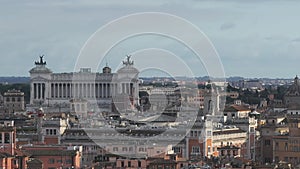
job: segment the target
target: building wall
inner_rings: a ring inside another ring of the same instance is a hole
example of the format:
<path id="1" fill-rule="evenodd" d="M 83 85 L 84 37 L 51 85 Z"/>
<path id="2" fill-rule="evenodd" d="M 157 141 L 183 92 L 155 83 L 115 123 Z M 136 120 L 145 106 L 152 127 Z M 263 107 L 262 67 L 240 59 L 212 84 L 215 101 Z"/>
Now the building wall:
<path id="1" fill-rule="evenodd" d="M 275 137 L 273 141 L 274 147 L 274 160 L 275 162 L 284 161 L 292 164 L 295 165 L 299 163 L 300 163 L 300 152 L 299 148 L 300 146 L 298 142 L 299 140 L 300 142 L 300 138 L 296 139 L 297 143 L 285 136 L 281 136 L 283 137 Z"/>
<path id="2" fill-rule="evenodd" d="M 245 157 L 246 156 L 246 152 L 244 149 L 247 139 L 247 132 L 245 132 L 237 130 L 238 132 L 234 132 L 226 134 L 226 132 L 223 133 L 225 134 L 214 134 L 213 139 L 213 149 L 212 149 L 214 157 L 215 156 L 219 156 L 220 155 L 220 151 L 219 153 L 218 148 L 220 148 L 226 145 L 232 145 L 237 147 L 240 148 L 239 154 L 237 154 L 241 157 Z M 226 129 L 229 130 L 235 130 L 237 129 Z M 226 131 L 225 129 L 224 131 Z"/>
<path id="3" fill-rule="evenodd" d="M 273 142 L 274 148 L 273 150 L 274 154 L 274 160 L 277 161 L 284 161 L 290 163 L 294 165 L 300 163 L 300 116 L 296 115 L 292 115 L 287 117 L 288 120 L 289 134 L 287 135 L 274 136 Z"/>
<path id="4" fill-rule="evenodd" d="M 45 136 L 44 139 L 44 143 L 48 145 L 50 145 L 54 144 L 55 145 L 60 143 L 60 140 L 58 136 Z"/>
<path id="5" fill-rule="evenodd" d="M 298 96 L 285 96 L 284 98 L 284 102 L 286 106 L 299 105 L 300 101 L 300 95 Z"/>
<path id="6" fill-rule="evenodd" d="M 43 164 L 44 163 L 40 162 L 40 160 L 37 162 L 32 162 L 28 161 L 28 166 L 27 164 L 28 168 L 26 169 L 39 169 L 44 168 Z"/>
<path id="7" fill-rule="evenodd" d="M 0 145 L 3 147 L 0 150 L 0 152 L 3 152 L 8 153 L 12 155 L 14 155 L 14 151 L 16 147 L 16 141 L 15 143 L 16 137 L 16 131 L 15 127 L 11 126 L 10 126 L 5 125 L 0 127 Z"/>
<path id="8" fill-rule="evenodd" d="M 12 169 L 13 167 L 13 163 L 12 162 L 13 158 L 9 157 L 5 158 L 0 158 L 0 167 L 4 169 Z"/>
<path id="9" fill-rule="evenodd" d="M 141 160 L 134 159 L 130 160 L 132 159 L 117 159 L 116 163 L 116 167 L 119 168 L 130 169 L 134 169 L 138 168 L 142 169 L 146 169 L 147 165 L 147 163 L 145 159 L 139 159 Z"/>
<path id="10" fill-rule="evenodd" d="M 37 158 L 43 162 L 44 168 L 48 169 L 49 168 L 59 168 L 63 166 L 64 167 L 72 167 L 72 164 L 73 158 L 69 156 L 65 156 L 61 155 L 63 156 L 40 156 L 35 158 Z"/>
<path id="11" fill-rule="evenodd" d="M 24 97 L 24 93 L 18 90 L 8 90 L 8 91 L 4 93 L 4 111 L 9 114 L 16 112 L 23 111 L 25 110 L 25 104 Z"/>
<path id="12" fill-rule="evenodd" d="M 260 157 L 262 164 L 268 163 L 272 163 L 273 159 L 273 153 L 269 153 L 272 152 L 273 152 L 273 136 L 264 136 L 260 141 L 261 148 L 260 152 L 257 152 L 261 154 L 261 157 Z"/>

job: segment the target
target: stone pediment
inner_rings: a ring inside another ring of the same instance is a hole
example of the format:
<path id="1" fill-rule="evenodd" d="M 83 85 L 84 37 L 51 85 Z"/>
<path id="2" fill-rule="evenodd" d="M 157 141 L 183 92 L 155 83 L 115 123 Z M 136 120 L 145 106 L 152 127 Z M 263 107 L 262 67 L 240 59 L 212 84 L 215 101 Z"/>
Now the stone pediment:
<path id="1" fill-rule="evenodd" d="M 45 78 L 40 76 L 38 76 L 33 78 L 32 77 L 31 81 L 47 81 L 49 80 Z"/>

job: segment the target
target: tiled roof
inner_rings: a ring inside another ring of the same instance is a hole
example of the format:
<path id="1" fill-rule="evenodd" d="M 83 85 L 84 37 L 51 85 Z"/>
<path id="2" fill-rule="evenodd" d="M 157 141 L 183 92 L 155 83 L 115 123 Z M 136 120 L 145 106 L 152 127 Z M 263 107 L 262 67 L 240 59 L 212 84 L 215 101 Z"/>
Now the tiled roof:
<path id="1" fill-rule="evenodd" d="M 230 112 L 245 111 L 250 111 L 251 110 L 248 106 L 240 105 L 232 105 L 230 106 L 225 108 L 224 111 L 225 112 Z"/>
<path id="2" fill-rule="evenodd" d="M 15 152 L 17 156 L 21 156 L 25 157 L 26 156 L 30 156 L 30 154 L 24 151 L 23 151 L 16 149 L 15 148 Z"/>
<path id="3" fill-rule="evenodd" d="M 173 160 L 158 159 L 152 161 L 151 160 L 150 165 L 153 164 L 151 165 L 165 164 L 175 164 L 177 163 Z"/>
<path id="4" fill-rule="evenodd" d="M 5 152 L 0 152 L 0 159 L 3 158 L 14 157 L 12 155 Z"/>
<path id="5" fill-rule="evenodd" d="M 30 155 L 34 157 L 39 156 L 74 156 L 76 155 L 76 151 L 74 150 L 26 150 L 27 153 L 32 154 Z"/>
<path id="6" fill-rule="evenodd" d="M 41 163 L 43 162 L 38 159 L 34 158 L 32 159 L 27 161 L 27 164 L 43 164 Z"/>

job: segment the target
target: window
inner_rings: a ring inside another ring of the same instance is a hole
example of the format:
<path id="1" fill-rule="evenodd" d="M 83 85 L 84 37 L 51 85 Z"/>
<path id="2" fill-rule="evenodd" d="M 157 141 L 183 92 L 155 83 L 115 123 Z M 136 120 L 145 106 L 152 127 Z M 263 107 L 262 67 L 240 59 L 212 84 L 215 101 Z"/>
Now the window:
<path id="1" fill-rule="evenodd" d="M 144 150 L 143 146 L 142 148 L 141 146 L 139 149 L 139 152 L 143 152 Z"/>
<path id="2" fill-rule="evenodd" d="M 193 137 L 193 131 L 190 131 L 190 136 Z"/>
<path id="3" fill-rule="evenodd" d="M 284 157 L 284 161 L 287 162 L 288 162 L 288 157 Z"/>
<path id="4" fill-rule="evenodd" d="M 54 135 L 58 134 L 56 133 L 56 129 L 54 129 L 53 132 Z"/>
<path id="5" fill-rule="evenodd" d="M 133 152 L 131 151 L 133 151 L 133 147 L 129 147 L 129 151 Z"/>
<path id="6" fill-rule="evenodd" d="M 71 104 L 71 111 L 75 111 L 75 107 L 74 104 Z"/>
<path id="7" fill-rule="evenodd" d="M 0 143 L 2 143 L 2 133 L 0 133 Z"/>
<path id="8" fill-rule="evenodd" d="M 10 143 L 10 134 L 9 133 L 5 133 L 4 136 L 4 143 Z"/>
<path id="9" fill-rule="evenodd" d="M 175 153 L 180 153 L 181 152 L 180 147 L 174 147 L 172 148 L 174 152 Z"/>
<path id="10" fill-rule="evenodd" d="M 298 151 L 298 147 L 297 146 L 293 146 L 293 151 L 296 152 Z"/>
<path id="11" fill-rule="evenodd" d="M 49 135 L 49 129 L 46 129 L 46 135 Z"/>
<path id="12" fill-rule="evenodd" d="M 138 161 L 138 167 L 141 167 L 141 161 Z"/>
<path id="13" fill-rule="evenodd" d="M 71 159 L 67 159 L 66 162 L 66 164 L 72 164 L 72 160 Z"/>
<path id="14" fill-rule="evenodd" d="M 288 151 L 288 143 L 285 143 L 285 151 Z"/>
<path id="15" fill-rule="evenodd" d="M 271 163 L 271 158 L 265 158 L 264 162 L 265 160 L 265 163 Z"/>
<path id="16" fill-rule="evenodd" d="M 83 104 L 81 104 L 81 111 L 85 111 L 85 105 Z"/>
<path id="17" fill-rule="evenodd" d="M 124 167 L 124 161 L 121 161 L 121 167 Z"/>
<path id="18" fill-rule="evenodd" d="M 118 151 L 118 147 L 113 147 L 113 151 Z"/>
<path id="19" fill-rule="evenodd" d="M 275 150 L 278 150 L 279 144 L 278 142 L 275 142 Z"/>
<path id="20" fill-rule="evenodd" d="M 131 161 L 128 161 L 128 167 L 131 167 Z"/>
<path id="21" fill-rule="evenodd" d="M 48 161 L 49 164 L 54 164 L 55 162 L 56 161 L 52 158 L 51 157 Z"/>
<path id="22" fill-rule="evenodd" d="M 200 147 L 198 146 L 193 146 L 192 149 L 192 154 L 199 154 L 200 152 Z"/>
<path id="23" fill-rule="evenodd" d="M 80 111 L 80 105 L 78 103 L 76 106 L 76 110 L 74 111 Z"/>
<path id="24" fill-rule="evenodd" d="M 122 151 L 128 151 L 127 147 L 122 147 Z"/>
<path id="25" fill-rule="evenodd" d="M 211 147 L 209 145 L 208 147 L 208 153 L 212 152 L 211 151 Z"/>
<path id="26" fill-rule="evenodd" d="M 270 146 L 271 145 L 270 140 L 265 140 L 265 144 L 264 142 L 265 146 Z"/>

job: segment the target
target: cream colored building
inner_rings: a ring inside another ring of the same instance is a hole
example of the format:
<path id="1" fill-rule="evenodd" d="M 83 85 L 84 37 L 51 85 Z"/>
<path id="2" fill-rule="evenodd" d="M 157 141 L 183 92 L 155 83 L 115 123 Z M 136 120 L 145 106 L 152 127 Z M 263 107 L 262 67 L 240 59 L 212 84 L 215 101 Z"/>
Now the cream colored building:
<path id="1" fill-rule="evenodd" d="M 35 62 L 35 67 L 30 70 L 31 88 L 30 97 L 30 105 L 37 106 L 44 105 L 42 106 L 70 107 L 70 100 L 77 99 L 85 99 L 89 104 L 89 109 L 93 109 L 97 107 L 106 108 L 110 108 L 114 96 L 122 95 L 126 95 L 132 100 L 128 101 L 132 104 L 138 104 L 138 77 L 139 71 L 133 67 L 133 61 L 131 61 L 129 55 L 123 63 L 123 67 L 119 69 L 116 73 L 112 73 L 110 68 L 107 66 L 103 68 L 102 72 L 94 72 L 89 68 L 81 68 L 79 72 L 63 73 L 53 73 L 50 69 L 46 67 L 46 63 L 43 59 L 43 56 L 40 56 L 40 60 Z"/>

